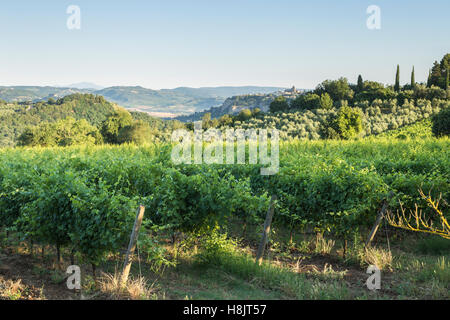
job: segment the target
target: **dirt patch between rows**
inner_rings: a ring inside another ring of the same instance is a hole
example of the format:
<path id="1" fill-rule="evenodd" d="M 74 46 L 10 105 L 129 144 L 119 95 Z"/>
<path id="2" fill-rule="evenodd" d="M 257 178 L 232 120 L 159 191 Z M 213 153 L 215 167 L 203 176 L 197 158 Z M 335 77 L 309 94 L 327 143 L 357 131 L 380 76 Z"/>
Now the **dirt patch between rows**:
<path id="1" fill-rule="evenodd" d="M 11 299 L 11 297 L 5 297 L 5 292 L 12 284 L 16 285 L 11 289 L 18 289 L 7 291 L 18 299 L 35 300 L 49 299 L 50 300 L 69 300 L 78 299 L 77 294 L 67 289 L 65 281 L 57 283 L 51 276 L 52 271 L 46 263 L 28 255 L 17 254 L 9 252 L 0 253 L 0 294 L 3 295 L 0 299 Z"/>

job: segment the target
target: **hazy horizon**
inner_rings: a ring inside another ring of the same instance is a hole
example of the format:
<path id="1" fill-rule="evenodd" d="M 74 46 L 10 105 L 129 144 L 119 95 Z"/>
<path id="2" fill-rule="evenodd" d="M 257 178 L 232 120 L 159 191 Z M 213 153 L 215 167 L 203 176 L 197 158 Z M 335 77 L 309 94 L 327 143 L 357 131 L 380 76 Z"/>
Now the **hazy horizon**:
<path id="1" fill-rule="evenodd" d="M 116 87 L 141 87 L 147 89 L 159 91 L 160 90 L 172 90 L 182 88 L 196 89 L 215 88 L 224 88 L 228 87 L 231 88 L 235 87 L 236 88 L 242 87 L 271 88 L 269 87 L 287 89 L 292 87 L 292 85 L 283 87 L 277 86 L 268 85 L 264 86 L 256 85 L 229 85 L 207 86 L 198 87 L 190 86 L 181 86 L 170 88 L 158 88 L 158 89 L 146 87 L 138 84 L 136 85 L 119 85 L 101 86 L 95 83 L 88 81 L 82 81 L 80 82 L 62 85 L 59 84 L 55 85 L 23 84 L 9 85 L 5 85 L 1 84 L 0 87 L 44 87 L 67 88 L 75 88 L 82 89 L 74 86 L 82 84 L 90 84 L 101 88 L 102 89 L 97 89 L 94 87 L 89 87 L 86 89 L 93 89 L 99 90 L 107 88 Z M 294 86 L 298 89 L 314 89 L 312 88 L 301 88 Z"/>

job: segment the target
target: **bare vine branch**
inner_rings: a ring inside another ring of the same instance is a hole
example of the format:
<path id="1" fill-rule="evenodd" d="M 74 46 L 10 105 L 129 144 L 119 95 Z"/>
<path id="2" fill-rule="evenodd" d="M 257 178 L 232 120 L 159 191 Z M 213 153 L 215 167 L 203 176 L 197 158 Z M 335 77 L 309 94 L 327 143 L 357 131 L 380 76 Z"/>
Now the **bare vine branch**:
<path id="1" fill-rule="evenodd" d="M 417 232 L 428 233 L 438 235 L 446 239 L 450 239 L 450 226 L 442 211 L 439 209 L 439 205 L 442 195 L 437 200 L 433 200 L 430 194 L 426 195 L 420 188 L 419 193 L 423 200 L 427 202 L 428 206 L 432 208 L 438 219 L 440 225 L 434 226 L 432 218 L 427 218 L 421 209 L 419 209 L 417 204 L 415 204 L 415 210 L 410 209 L 408 214 L 400 202 L 400 212 L 398 209 L 395 215 L 391 212 L 388 212 L 385 217 L 389 224 L 394 227 Z"/>

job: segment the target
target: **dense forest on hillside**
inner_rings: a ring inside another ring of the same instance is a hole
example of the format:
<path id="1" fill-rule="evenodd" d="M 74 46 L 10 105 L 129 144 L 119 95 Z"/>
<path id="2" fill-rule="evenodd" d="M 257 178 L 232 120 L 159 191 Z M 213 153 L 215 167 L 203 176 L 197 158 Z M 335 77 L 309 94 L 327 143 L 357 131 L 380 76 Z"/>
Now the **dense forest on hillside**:
<path id="1" fill-rule="evenodd" d="M 24 132 L 27 127 L 36 126 L 46 122 L 53 122 L 64 119 L 71 116 L 77 120 L 84 119 L 90 124 L 98 127 L 106 118 L 110 114 L 114 111 L 115 106 L 100 96 L 96 96 L 88 94 L 73 94 L 57 100 L 51 99 L 46 102 L 28 103 L 6 103 L 4 100 L 0 105 L 0 146 L 11 146 L 15 144 L 18 137 Z"/>
<path id="2" fill-rule="evenodd" d="M 83 135 L 87 132 L 94 136 L 99 136 L 99 131 L 102 125 L 107 119 L 115 114 L 117 110 L 123 110 L 122 114 L 127 114 L 132 119 L 146 123 L 153 130 L 150 138 L 157 141 L 161 139 L 167 140 L 170 136 L 172 129 L 182 125 L 175 121 L 165 121 L 152 117 L 145 113 L 139 112 L 129 112 L 122 108 L 108 101 L 102 96 L 87 94 L 73 94 L 57 100 L 51 98 L 46 102 L 41 101 L 34 103 L 10 103 L 0 100 L 0 146 L 15 146 L 19 141 L 20 136 L 24 133 L 28 133 L 28 138 L 24 137 L 26 141 L 30 141 L 30 134 L 40 134 L 40 141 L 48 141 L 45 143 L 37 143 L 45 146 L 53 144 L 47 138 L 57 130 L 61 131 L 64 127 L 74 129 L 73 125 L 79 128 L 80 126 L 85 127 L 87 131 L 83 130 L 79 131 L 70 130 L 74 142 L 71 144 L 76 144 L 75 141 L 84 142 L 89 141 L 73 137 L 73 135 Z M 63 121 L 68 118 L 72 118 L 78 121 L 85 120 L 86 124 L 70 121 Z M 91 141 L 101 143 L 104 139 L 98 138 Z M 93 126 L 88 129 L 86 125 Z M 53 132 L 50 135 L 49 130 Z M 22 138 L 21 142 L 25 142 Z"/>

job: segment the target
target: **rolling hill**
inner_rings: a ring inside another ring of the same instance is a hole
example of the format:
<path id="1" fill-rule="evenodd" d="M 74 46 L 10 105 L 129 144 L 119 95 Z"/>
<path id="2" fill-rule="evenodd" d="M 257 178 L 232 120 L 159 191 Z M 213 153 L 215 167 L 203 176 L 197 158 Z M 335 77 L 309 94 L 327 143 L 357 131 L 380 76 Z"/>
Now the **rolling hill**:
<path id="1" fill-rule="evenodd" d="M 0 99 L 10 102 L 20 102 L 27 101 L 31 102 L 46 101 L 50 98 L 57 99 L 75 93 L 90 93 L 102 96 L 108 100 L 130 109 L 147 112 L 147 113 L 164 117 L 173 117 L 202 111 L 209 108 L 221 106 L 224 101 L 229 97 L 239 95 L 254 94 L 258 93 L 263 94 L 274 92 L 283 89 L 278 87 L 260 87 L 254 86 L 232 87 L 209 87 L 197 88 L 181 87 L 173 89 L 168 89 L 154 90 L 138 86 L 118 86 L 110 87 L 98 90 L 89 88 L 92 84 L 81 83 L 67 87 L 9 86 L 11 87 L 0 87 Z"/>

